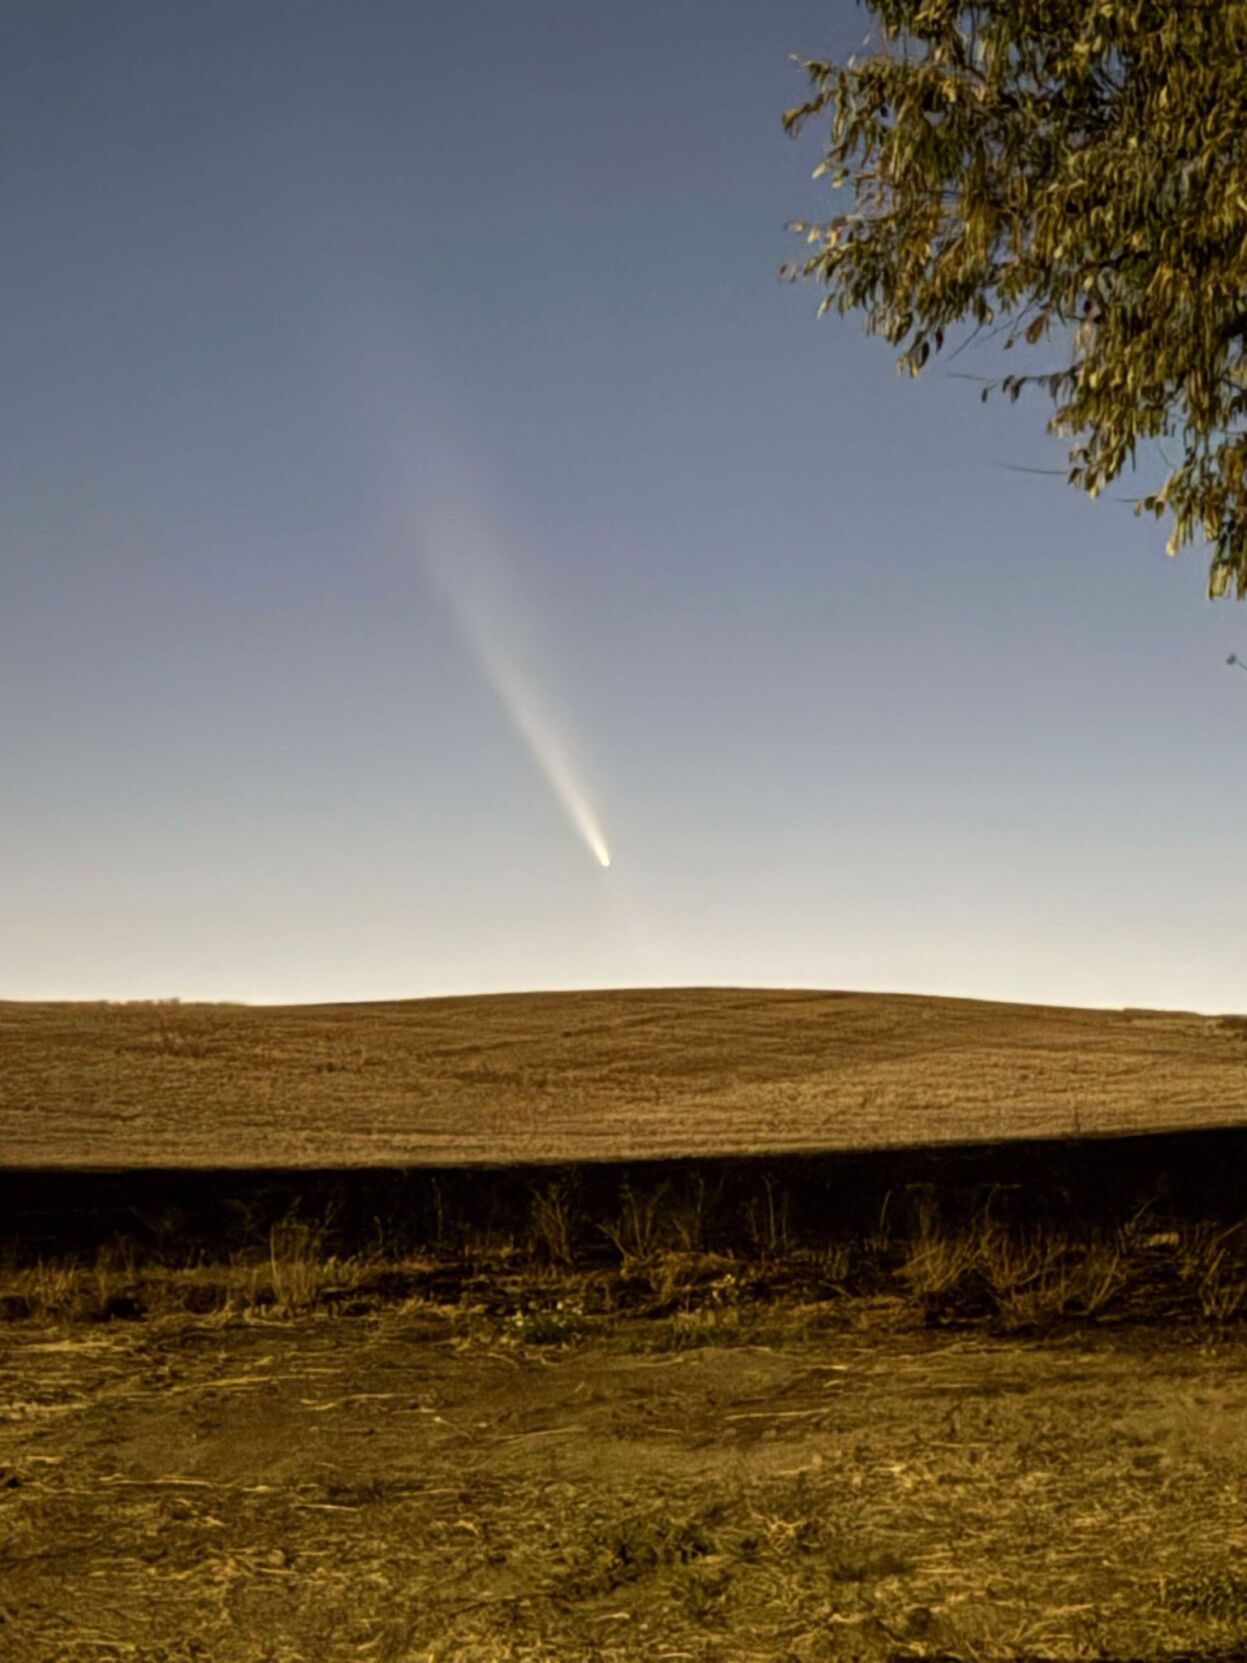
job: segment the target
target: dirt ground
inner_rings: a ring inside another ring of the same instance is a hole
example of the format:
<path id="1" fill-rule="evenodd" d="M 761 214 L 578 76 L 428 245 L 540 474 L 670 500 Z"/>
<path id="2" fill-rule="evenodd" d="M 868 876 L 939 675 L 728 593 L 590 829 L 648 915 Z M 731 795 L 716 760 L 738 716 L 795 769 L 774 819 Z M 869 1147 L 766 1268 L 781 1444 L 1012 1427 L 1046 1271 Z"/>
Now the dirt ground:
<path id="1" fill-rule="evenodd" d="M 10 1325 L 0 1348 L 0 1654 L 10 1663 L 269 1663 L 691 1660 L 695 1663 L 935 1656 L 1157 1657 L 1181 1649 L 1214 1654 L 1247 1642 L 1247 1339 L 1228 1331 L 1086 1330 L 1041 1342 L 888 1327 L 886 1309 L 848 1323 L 815 1311 L 768 1312 L 749 1322 L 611 1319 L 570 1345 L 531 1344 L 509 1325 L 428 1308 L 292 1321 L 170 1319 L 82 1326 Z"/>

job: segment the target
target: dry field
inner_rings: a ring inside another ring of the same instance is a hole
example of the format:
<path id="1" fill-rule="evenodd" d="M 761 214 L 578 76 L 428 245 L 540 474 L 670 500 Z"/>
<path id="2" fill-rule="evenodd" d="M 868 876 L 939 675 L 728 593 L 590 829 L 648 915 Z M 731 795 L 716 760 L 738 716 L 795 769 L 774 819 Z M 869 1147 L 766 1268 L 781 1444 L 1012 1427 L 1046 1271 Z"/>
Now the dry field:
<path id="1" fill-rule="evenodd" d="M 638 1663 L 825 1663 L 943 1656 L 964 1659 L 1242 1657 L 1247 1632 L 1247 1347 L 1222 1332 L 1085 1331 L 1042 1343 L 890 1328 L 886 1309 L 779 1308 L 581 1323 L 571 1343 L 533 1345 L 513 1323 L 427 1304 L 355 1319 L 182 1319 L 90 1327 L 22 1324 L 7 1331 L 0 1375 L 0 1654 L 17 1663 Z"/>
<path id="2" fill-rule="evenodd" d="M 1094 1011 L 894 995 L 685 989 L 542 994 L 281 1008 L 162 1004 L 0 1004 L 0 1149 L 8 1166 L 314 1166 L 442 1164 L 826 1150 L 1247 1123 L 1247 1019 L 1178 1013 Z"/>
<path id="3" fill-rule="evenodd" d="M 760 1165 L 740 1258 L 701 1239 L 719 1225 L 697 1177 L 577 1198 L 547 1168 L 511 1224 L 472 1214 L 444 1259 L 406 1261 L 391 1243 L 335 1245 L 327 1218 L 274 1215 L 247 1250 L 205 1259 L 179 1222 L 139 1251 L 131 1237 L 23 1256 L 18 1222 L 0 1285 L 0 1658 L 17 1663 L 874 1663 L 894 1658 L 1242 1658 L 1247 1640 L 1247 1228 L 1229 1217 L 1099 1219 L 1010 1230 L 990 1210 L 956 1227 L 920 1206 L 907 1237 L 878 1211 L 862 1242 L 790 1239 L 787 1190 Z M 0 1005 L 0 1146 L 10 1198 L 61 1185 L 52 1226 L 64 1234 L 75 1184 L 105 1189 L 122 1212 L 178 1169 L 229 1167 L 241 1201 L 257 1168 L 422 1167 L 442 1206 L 440 1167 L 470 1196 L 508 1176 L 471 1163 L 582 1162 L 600 1178 L 615 1160 L 864 1149 L 1247 1124 L 1247 1022 L 1180 1014 L 1091 1012 L 879 995 L 687 990 L 543 995 L 282 1009 L 188 1005 Z M 227 1206 L 230 1191 L 207 1169 L 189 1176 Z M 618 1262 L 580 1267 L 582 1237 Z M 386 1173 L 352 1172 L 372 1200 Z"/>

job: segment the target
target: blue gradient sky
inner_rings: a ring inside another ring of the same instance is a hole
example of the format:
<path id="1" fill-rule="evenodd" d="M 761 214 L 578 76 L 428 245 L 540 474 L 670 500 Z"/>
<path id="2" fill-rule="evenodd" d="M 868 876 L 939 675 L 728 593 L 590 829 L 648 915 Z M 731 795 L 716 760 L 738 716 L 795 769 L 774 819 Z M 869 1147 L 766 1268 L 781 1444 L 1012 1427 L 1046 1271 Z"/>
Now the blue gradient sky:
<path id="1" fill-rule="evenodd" d="M 817 292 L 779 283 L 789 218 L 818 207 L 816 138 L 791 144 L 778 119 L 802 89 L 790 52 L 845 55 L 862 41 L 865 14 L 841 0 L 686 0 L 610 5 L 575 0 L 19 3 L 0 20 L 1 211 L 0 752 L 3 757 L 0 996 L 317 1000 L 590 985 L 725 983 L 895 989 L 1086 1004 L 1247 1009 L 1244 725 L 1247 679 L 1223 662 L 1247 644 L 1244 612 L 1204 601 L 1205 556 L 1164 557 L 1165 528 L 1016 467 L 1060 466 L 1040 405 L 989 405 L 938 367 L 911 384 L 854 321 L 816 320 Z M 615 865 L 600 870 L 509 721 L 428 562 L 432 553 L 536 687 L 605 826 Z"/>

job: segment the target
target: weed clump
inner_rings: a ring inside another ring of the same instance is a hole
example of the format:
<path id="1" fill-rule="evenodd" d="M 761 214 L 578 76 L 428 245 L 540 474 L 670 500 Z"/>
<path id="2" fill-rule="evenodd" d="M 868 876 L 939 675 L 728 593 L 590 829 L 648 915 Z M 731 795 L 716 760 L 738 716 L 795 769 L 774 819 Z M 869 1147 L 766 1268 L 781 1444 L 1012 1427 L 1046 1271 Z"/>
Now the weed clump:
<path id="1" fill-rule="evenodd" d="M 578 1297 L 558 1298 L 550 1308 L 520 1308 L 505 1320 L 502 1338 L 505 1342 L 515 1345 L 565 1347 L 582 1338 L 586 1330 L 584 1300 Z"/>

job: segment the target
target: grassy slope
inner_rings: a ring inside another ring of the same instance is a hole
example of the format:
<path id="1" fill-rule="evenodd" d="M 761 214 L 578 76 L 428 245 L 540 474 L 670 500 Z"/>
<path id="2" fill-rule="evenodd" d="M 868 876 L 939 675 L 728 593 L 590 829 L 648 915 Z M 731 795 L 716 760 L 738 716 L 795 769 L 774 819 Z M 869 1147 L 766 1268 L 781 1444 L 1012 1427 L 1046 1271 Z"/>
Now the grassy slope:
<path id="1" fill-rule="evenodd" d="M 0 1003 L 0 1147 L 5 1165 L 341 1166 L 742 1153 L 1173 1128 L 1247 1121 L 1247 1052 L 1242 1021 L 1182 1013 L 1097 1011 L 865 993 L 683 989 L 538 994 L 287 1008 L 212 1006 Z"/>

